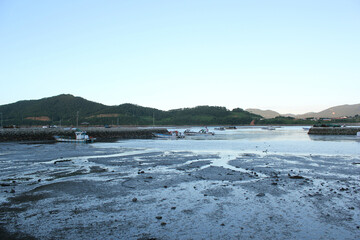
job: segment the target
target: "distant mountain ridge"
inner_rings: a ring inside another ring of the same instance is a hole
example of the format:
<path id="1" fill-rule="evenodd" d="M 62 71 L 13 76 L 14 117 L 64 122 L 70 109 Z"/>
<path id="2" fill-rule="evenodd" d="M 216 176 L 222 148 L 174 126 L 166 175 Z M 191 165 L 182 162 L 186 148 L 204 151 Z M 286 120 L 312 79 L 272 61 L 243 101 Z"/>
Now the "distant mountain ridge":
<path id="1" fill-rule="evenodd" d="M 318 112 L 310 112 L 303 114 L 281 114 L 275 111 L 269 110 L 254 109 L 252 108 L 246 109 L 246 111 L 259 115 L 265 118 L 273 118 L 277 116 L 292 117 L 300 119 L 311 118 L 334 118 L 349 117 L 353 117 L 357 115 L 360 115 L 360 104 L 355 104 L 351 105 L 347 104 L 346 105 L 342 105 L 331 107 L 322 111 Z"/>
<path id="2" fill-rule="evenodd" d="M 62 94 L 57 96 L 44 98 L 37 100 L 26 100 L 0 106 L 0 112 L 2 113 L 3 125 L 44 125 L 48 124 L 65 125 L 77 125 L 83 123 L 94 125 L 114 124 L 119 125 L 207 125 L 217 124 L 224 125 L 248 124 L 253 120 L 260 119 L 261 116 L 250 113 L 239 108 L 234 109 L 230 111 L 224 107 L 208 106 L 200 106 L 192 108 L 177 109 L 166 111 L 159 110 L 154 108 L 144 107 L 127 103 L 115 106 L 110 106 L 86 100 L 86 99 L 68 94 Z"/>
<path id="3" fill-rule="evenodd" d="M 248 108 L 250 109 L 244 109 L 247 111 L 251 113 L 259 115 L 265 118 L 274 118 L 278 116 L 280 116 L 280 114 L 278 112 L 270 110 L 263 110 L 252 108 Z"/>

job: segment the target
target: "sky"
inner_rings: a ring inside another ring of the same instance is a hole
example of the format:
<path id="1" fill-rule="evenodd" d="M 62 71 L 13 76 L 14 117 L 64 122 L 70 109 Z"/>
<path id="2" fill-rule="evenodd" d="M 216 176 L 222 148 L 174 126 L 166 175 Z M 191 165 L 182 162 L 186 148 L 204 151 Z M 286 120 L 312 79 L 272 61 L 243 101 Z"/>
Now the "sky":
<path id="1" fill-rule="evenodd" d="M 356 0 L 303 0 L 299 1 L 261 0 L 217 0 L 150 1 L 100 0 L 24 0 L 18 1 L 0 0 L 0 105 L 11 103 L 21 100 L 37 99 L 63 94 L 70 94 L 108 105 L 128 103 L 165 110 L 198 106 L 202 105 L 221 106 L 231 109 L 239 107 L 245 109 L 250 108 L 269 109 L 284 113 L 303 113 L 313 111 L 317 112 L 336 105 L 360 103 L 360 1 Z"/>

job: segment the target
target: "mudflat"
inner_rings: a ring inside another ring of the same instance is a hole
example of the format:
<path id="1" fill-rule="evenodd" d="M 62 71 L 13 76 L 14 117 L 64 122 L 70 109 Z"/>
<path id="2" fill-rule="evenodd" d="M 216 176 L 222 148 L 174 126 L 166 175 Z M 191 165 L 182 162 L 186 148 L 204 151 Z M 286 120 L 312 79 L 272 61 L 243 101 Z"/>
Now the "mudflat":
<path id="1" fill-rule="evenodd" d="M 359 156 L 312 154 L 290 154 L 270 153 L 266 151 L 252 152 L 224 152 L 171 150 L 167 151 L 145 147 L 131 148 L 120 144 L 106 143 L 89 145 L 83 144 L 26 144 L 0 143 L 0 165 L 1 169 L 0 186 L 0 237 L 6 239 L 273 239 L 357 239 L 360 233 L 360 191 L 359 180 L 360 160 Z"/>

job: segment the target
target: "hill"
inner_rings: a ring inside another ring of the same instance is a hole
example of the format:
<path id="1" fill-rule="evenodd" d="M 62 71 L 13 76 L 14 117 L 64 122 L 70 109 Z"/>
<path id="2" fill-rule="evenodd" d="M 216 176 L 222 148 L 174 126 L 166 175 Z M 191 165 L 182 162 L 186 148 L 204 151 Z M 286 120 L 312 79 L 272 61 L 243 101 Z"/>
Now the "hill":
<path id="1" fill-rule="evenodd" d="M 245 110 L 247 111 L 254 114 L 259 115 L 265 118 L 274 118 L 281 115 L 279 114 L 281 113 L 275 112 L 277 111 L 268 110 L 264 110 L 252 108 L 247 109 Z"/>
<path id="2" fill-rule="evenodd" d="M 261 117 L 238 108 L 231 111 L 224 107 L 206 106 L 200 106 L 193 108 L 187 108 L 164 111 L 153 108 L 144 107 L 128 103 L 115 106 L 109 106 L 87 100 L 83 98 L 67 94 L 63 94 L 57 96 L 45 98 L 37 100 L 27 100 L 0 106 L 0 111 L 3 117 L 3 125 L 73 125 L 80 124 L 84 122 L 94 125 L 116 124 L 117 125 L 154 125 L 191 125 L 226 125 L 248 124 L 253 120 L 261 119 Z"/>
<path id="3" fill-rule="evenodd" d="M 299 115 L 296 115 L 297 118 L 307 118 L 311 117 L 320 118 L 338 118 L 346 116 L 351 117 L 353 117 L 357 115 L 360 115 L 360 104 L 355 104 L 351 105 L 342 105 L 331 107 L 317 113 L 312 112 Z"/>
<path id="4" fill-rule="evenodd" d="M 62 121 L 67 122 L 76 119 L 77 112 L 79 111 L 79 115 L 85 116 L 91 113 L 100 111 L 108 107 L 105 105 L 89 101 L 80 97 L 75 97 L 68 94 L 63 94 L 57 96 L 45 98 L 38 100 L 29 100 L 19 101 L 15 103 L 0 106 L 0 112 L 2 112 L 5 121 L 4 125 L 9 124 L 30 124 L 34 122 L 58 122 Z"/>
<path id="5" fill-rule="evenodd" d="M 250 108 L 245 110 L 251 113 L 259 115 L 267 119 L 279 117 L 280 116 L 285 117 L 289 117 L 298 119 L 313 118 L 340 118 L 345 116 L 348 117 L 353 117 L 357 115 L 360 115 L 360 104 L 355 104 L 351 105 L 342 105 L 331 107 L 322 111 L 318 112 L 310 112 L 303 114 L 290 114 L 292 113 L 285 114 L 281 114 L 275 111 L 269 110 L 265 110 Z"/>

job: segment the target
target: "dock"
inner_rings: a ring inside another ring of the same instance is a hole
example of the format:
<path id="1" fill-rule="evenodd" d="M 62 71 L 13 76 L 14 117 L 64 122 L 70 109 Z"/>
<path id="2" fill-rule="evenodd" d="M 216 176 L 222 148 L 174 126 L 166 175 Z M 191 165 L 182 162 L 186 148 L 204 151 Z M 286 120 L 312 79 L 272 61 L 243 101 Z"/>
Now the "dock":
<path id="1" fill-rule="evenodd" d="M 16 128 L 14 129 L 0 129 L 0 142 L 28 141 L 55 141 L 54 136 L 75 137 L 74 130 L 68 130 L 61 128 L 45 128 L 47 129 L 39 128 Z M 93 137 L 97 139 L 97 141 L 103 141 L 121 139 L 148 139 L 153 137 L 152 133 L 166 133 L 168 129 L 164 128 L 147 128 L 125 127 L 112 128 L 96 127 L 90 127 L 86 128 L 81 128 L 81 130 L 85 130 L 89 136 Z"/>
<path id="2" fill-rule="evenodd" d="M 313 127 L 309 129 L 308 134 L 319 135 L 357 135 L 357 131 L 358 133 L 360 131 L 360 127 Z"/>

